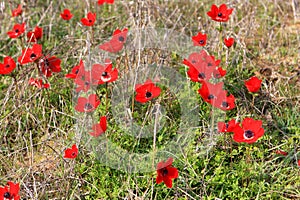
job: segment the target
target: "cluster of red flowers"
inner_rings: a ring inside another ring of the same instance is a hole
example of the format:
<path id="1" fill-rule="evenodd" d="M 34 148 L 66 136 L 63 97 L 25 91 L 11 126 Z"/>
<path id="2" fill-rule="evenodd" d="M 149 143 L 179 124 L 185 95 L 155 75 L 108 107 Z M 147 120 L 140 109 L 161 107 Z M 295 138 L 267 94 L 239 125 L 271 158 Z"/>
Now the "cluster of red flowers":
<path id="1" fill-rule="evenodd" d="M 106 60 L 104 65 L 96 64 L 92 65 L 91 70 L 86 70 L 84 64 L 81 59 L 79 65 L 75 66 L 69 74 L 66 74 L 66 78 L 73 79 L 77 87 L 75 91 L 84 95 L 79 97 L 78 96 L 76 107 L 75 105 L 75 110 L 79 112 L 86 113 L 90 113 L 94 112 L 101 103 L 98 97 L 95 93 L 90 92 L 91 86 L 95 86 L 105 84 L 116 81 L 118 77 L 118 71 L 115 67 L 114 69 L 111 60 Z M 92 130 L 89 134 L 94 137 L 97 137 L 101 135 L 106 132 L 107 126 L 107 121 L 106 116 L 102 116 L 99 123 L 93 125 Z M 71 148 L 65 150 L 65 154 L 64 158 L 68 158 L 73 159 L 78 155 L 78 149 L 75 143 Z"/>
<path id="2" fill-rule="evenodd" d="M 226 111 L 235 108 L 235 97 L 231 94 L 227 96 L 227 91 L 223 89 L 223 82 L 221 82 L 214 84 L 208 81 L 212 80 L 216 80 L 225 76 L 226 74 L 226 70 L 219 66 L 221 60 L 215 60 L 214 56 L 209 56 L 205 50 L 201 50 L 199 54 L 195 52 L 189 55 L 188 59 L 184 59 L 183 63 L 189 67 L 187 73 L 191 80 L 192 81 L 201 83 L 202 85 L 198 92 L 200 94 L 204 101 L 210 104 L 215 107 L 219 108 Z"/>
<path id="3" fill-rule="evenodd" d="M 223 89 L 223 82 L 213 83 L 226 75 L 226 70 L 219 66 L 221 61 L 210 55 L 204 50 L 190 54 L 188 58 L 182 61 L 189 68 L 187 72 L 192 82 L 198 82 L 202 84 L 201 88 L 198 91 L 204 101 L 216 107 L 225 111 L 235 108 L 235 98 L 231 93 L 229 96 L 227 91 Z M 85 69 L 83 61 L 81 59 L 79 65 L 75 66 L 66 77 L 74 80 L 77 87 L 76 92 L 80 92 L 85 94 L 85 96 L 80 96 L 74 109 L 80 112 L 89 113 L 95 111 L 100 104 L 100 101 L 96 94 L 89 93 L 91 87 L 116 81 L 118 77 L 118 70 L 114 68 L 110 60 L 106 60 L 104 65 L 98 64 L 93 64 L 90 70 Z M 265 131 L 261 128 L 262 122 L 258 120 L 257 121 L 247 117 L 242 123 L 242 127 L 234 120 L 229 121 L 228 124 L 220 121 L 219 126 L 219 132 L 234 132 L 234 140 L 240 142 L 254 143 Z M 157 173 L 156 184 L 164 182 L 168 188 L 172 188 L 172 179 L 178 178 L 178 171 L 172 164 L 174 159 L 170 158 L 165 162 L 159 162 L 157 165 Z M 145 103 L 160 95 L 161 89 L 149 79 L 143 83 L 136 85 L 135 90 L 136 93 L 135 100 L 140 103 Z M 119 53 L 123 48 L 127 38 L 128 28 L 122 30 L 118 29 L 114 31 L 110 40 L 100 45 L 99 48 L 110 53 Z M 210 12 L 206 13 L 215 21 L 224 22 L 228 21 L 233 9 L 227 9 L 226 5 L 222 4 L 219 8 L 213 4 Z M 106 116 L 102 116 L 97 124 L 93 125 L 89 134 L 95 138 L 101 135 L 107 130 L 107 121 Z M 195 46 L 205 46 L 207 42 L 207 34 L 199 33 L 191 38 Z M 93 26 L 96 20 L 96 14 L 88 11 L 87 17 L 81 19 L 82 24 L 86 26 Z M 64 157 L 72 159 L 76 158 L 78 154 L 78 149 L 76 143 L 70 148 L 66 149 Z M 257 82 L 252 80 L 245 81 L 246 87 L 252 92 L 258 91 L 257 86 Z M 62 19 L 69 20 L 74 16 L 67 8 L 61 15 Z M 234 43 L 234 38 L 224 38 L 224 43 L 229 49 Z M 113 1 L 107 0 L 99 0 L 97 4 L 101 5 L 104 3 L 113 3 Z"/>
<path id="4" fill-rule="evenodd" d="M 219 66 L 221 60 L 216 60 L 214 56 L 209 55 L 204 49 L 199 52 L 194 52 L 190 54 L 188 58 L 183 60 L 183 62 L 188 68 L 187 74 L 191 81 L 201 83 L 202 85 L 198 92 L 200 94 L 204 101 L 216 107 L 225 111 L 235 108 L 235 97 L 231 94 L 227 96 L 227 91 L 223 89 L 223 82 L 221 82 L 214 84 L 209 81 L 215 82 L 226 75 L 226 70 Z M 165 163 L 163 162 L 158 163 L 157 168 L 157 174 L 156 183 L 158 184 L 164 182 L 168 188 L 172 188 L 172 179 L 177 178 L 178 176 L 178 170 L 172 166 L 173 159 L 169 158 Z M 151 81 L 147 81 L 144 85 L 136 88 L 137 95 L 135 100 L 142 102 L 142 103 L 153 97 L 159 96 L 160 88 L 156 87 Z M 233 9 L 227 9 L 227 5 L 223 4 L 218 8 L 215 4 L 211 7 L 211 11 L 207 13 L 214 21 L 225 22 L 229 20 L 229 15 L 232 13 Z M 198 35 L 192 36 L 192 41 L 195 46 L 205 46 L 207 43 L 207 35 L 198 31 Z M 234 42 L 234 38 L 224 38 L 224 43 L 228 48 L 232 46 Z"/>
<path id="5" fill-rule="evenodd" d="M 96 13 L 90 12 L 88 12 L 86 17 L 81 19 L 81 23 L 85 26 L 93 26 L 96 21 Z M 71 20 L 73 16 L 73 15 L 69 9 L 64 9 L 62 13 L 60 15 L 63 20 Z M 101 5 L 105 3 L 109 4 L 113 4 L 114 2 L 114 0 L 98 0 L 98 5 Z"/>
<path id="6" fill-rule="evenodd" d="M 198 92 L 204 101 L 215 107 L 225 111 L 230 110 L 235 108 L 235 97 L 223 89 L 224 83 L 220 79 L 226 75 L 226 70 L 219 66 L 221 61 L 210 55 L 204 49 L 199 52 L 193 52 L 183 62 L 188 68 L 187 74 L 191 81 L 201 83 L 201 87 Z M 75 106 L 76 111 L 84 113 L 93 113 L 101 103 L 97 95 L 91 91 L 91 87 L 110 83 L 116 81 L 118 77 L 118 71 L 110 60 L 106 60 L 104 64 L 93 64 L 90 69 L 86 69 L 82 60 L 80 60 L 79 64 L 72 68 L 71 72 L 65 75 L 66 78 L 73 79 L 76 86 L 76 92 L 80 93 Z M 39 74 L 44 76 L 37 78 L 30 78 L 29 84 L 41 88 L 49 88 L 51 84 L 43 83 L 44 79 L 52 76 L 52 73 L 57 73 L 61 71 L 61 60 L 53 55 L 43 55 L 42 48 L 38 41 L 42 39 L 43 31 L 41 27 L 36 26 L 33 30 L 27 32 L 27 37 L 28 47 L 22 50 L 22 55 L 17 58 L 20 65 L 31 64 L 35 64 L 38 68 Z M 245 118 L 241 124 L 232 118 L 228 123 L 222 122 L 218 123 L 219 132 L 233 132 L 233 139 L 237 142 L 253 143 L 265 133 L 262 127 L 262 121 L 249 118 Z M 169 158 L 166 162 L 159 162 L 156 167 L 157 171 L 156 184 L 164 182 L 168 188 L 172 188 L 172 179 L 178 178 L 178 169 L 172 166 L 173 158 Z M 137 84 L 135 88 L 136 95 L 135 100 L 140 103 L 145 103 L 160 95 L 161 89 L 149 79 L 142 84 Z M 122 50 L 127 39 L 128 29 L 124 28 L 123 30 L 119 29 L 114 31 L 110 40 L 98 46 L 102 50 L 111 53 L 117 53 Z M 228 21 L 233 9 L 223 4 L 218 7 L 212 4 L 210 11 L 206 14 L 213 20 L 221 23 Z M 0 198 L 11 199 L 19 199 L 19 185 L 8 181 L 8 186 L 0 187 Z M 93 125 L 89 134 L 93 137 L 98 137 L 107 131 L 107 121 L 106 116 L 101 116 L 99 122 Z M 12 57 L 6 56 L 0 66 L 0 74 L 9 74 L 16 68 L 16 64 Z M 26 30 L 26 22 L 20 24 L 15 24 L 11 30 L 6 33 L 11 38 L 17 38 L 22 37 Z M 249 80 L 245 81 L 245 85 L 250 92 L 255 92 L 259 91 L 262 81 L 255 77 L 251 77 Z M 96 22 L 97 17 L 95 13 L 89 11 L 81 20 L 82 25 L 92 27 Z M 200 32 L 191 38 L 194 45 L 204 47 L 207 43 L 207 34 Z M 71 148 L 67 148 L 64 152 L 64 158 L 75 159 L 78 154 L 78 147 L 74 143 Z M 69 9 L 64 9 L 60 15 L 63 20 L 71 20 L 73 15 Z M 235 43 L 234 38 L 224 38 L 223 43 L 229 48 Z M 19 5 L 16 9 L 12 11 L 12 16 L 15 17 L 22 14 L 22 5 Z M 115 0 L 98 0 L 98 5 L 106 4 L 113 4 Z M 279 153 L 286 156 L 285 151 Z"/>
<path id="7" fill-rule="evenodd" d="M 189 68 L 188 74 L 193 82 L 194 81 L 202 83 L 202 87 L 198 91 L 204 101 L 209 103 L 215 107 L 219 108 L 223 110 L 232 110 L 235 106 L 235 97 L 232 95 L 227 96 L 227 91 L 223 89 L 223 81 L 215 84 L 208 82 L 211 78 L 218 78 L 222 77 L 226 75 L 226 70 L 224 70 L 220 67 L 216 67 L 221 63 L 218 59 L 216 62 L 213 56 L 209 56 L 202 51 L 198 55 L 195 53 L 191 54 L 188 60 L 184 60 L 184 64 L 186 64 Z M 262 127 L 262 120 L 255 120 L 251 118 L 246 118 L 242 121 L 242 125 L 233 119 L 228 122 L 229 123 L 221 122 L 218 123 L 218 128 L 219 132 L 233 132 L 233 140 L 237 142 L 253 143 L 264 134 L 264 130 Z M 221 23 L 223 22 L 227 22 L 233 10 L 232 8 L 227 8 L 226 4 L 223 4 L 218 7 L 216 5 L 212 5 L 210 11 L 206 14 L 213 20 Z M 262 81 L 255 77 L 251 77 L 249 80 L 245 81 L 245 85 L 247 89 L 251 92 L 257 92 L 260 88 Z M 234 43 L 234 38 L 224 38 L 224 43 L 229 49 Z M 198 34 L 198 39 L 206 40 L 206 34 L 205 38 L 201 35 Z M 195 40 L 194 36 L 192 40 Z"/>
<path id="8" fill-rule="evenodd" d="M 61 71 L 61 66 L 60 68 L 61 60 L 53 55 L 43 55 L 42 50 L 42 45 L 36 43 L 42 38 L 43 34 L 43 28 L 37 26 L 31 31 L 27 31 L 27 38 L 28 46 L 32 46 L 26 48 L 22 50 L 22 55 L 18 57 L 18 63 L 21 65 L 29 64 L 33 64 L 37 66 L 38 72 L 39 77 L 35 78 L 29 78 L 29 85 L 35 86 L 39 88 L 49 88 L 51 84 L 47 83 L 43 83 L 43 79 L 51 77 L 53 72 L 57 73 Z M 0 74 L 6 75 L 12 73 L 16 67 L 16 63 L 11 56 L 6 56 L 3 63 L 0 63 Z M 15 24 L 12 30 L 7 32 L 7 35 L 12 39 L 21 37 L 26 30 L 26 25 L 24 21 L 22 24 Z M 11 12 L 13 17 L 19 16 L 22 12 L 22 5 L 20 4 L 16 9 Z M 30 44 L 33 43 L 33 45 Z"/>
<path id="9" fill-rule="evenodd" d="M 230 16 L 233 10 L 233 8 L 227 8 L 226 4 L 223 4 L 218 7 L 214 4 L 211 6 L 211 10 L 206 14 L 213 20 L 219 22 L 226 22 L 229 20 L 229 16 Z M 194 46 L 205 46 L 207 43 L 207 34 L 206 34 L 199 32 L 198 33 L 198 34 L 192 37 L 192 39 Z M 228 38 L 224 38 L 224 41 L 223 41 L 226 47 L 229 48 L 233 45 L 235 41 L 234 38 L 230 37 Z"/>
<path id="10" fill-rule="evenodd" d="M 202 85 L 198 92 L 200 94 L 204 101 L 208 103 L 217 108 L 221 109 L 225 111 L 235 108 L 235 98 L 231 93 L 229 96 L 227 91 L 223 89 L 223 82 L 215 83 L 210 82 L 215 82 L 226 75 L 226 70 L 219 66 L 221 61 L 222 60 L 216 60 L 214 56 L 209 55 L 205 50 L 201 50 L 199 53 L 195 52 L 191 53 L 188 58 L 183 60 L 183 64 L 185 64 L 188 68 L 187 73 L 191 81 L 201 83 Z M 215 5 L 212 5 L 211 10 L 206 14 L 214 20 L 220 22 L 227 22 L 229 19 L 229 15 L 232 13 L 233 9 L 228 9 L 226 5 L 222 4 L 219 8 Z M 192 40 L 195 46 L 205 46 L 207 42 L 207 35 L 200 32 L 196 36 L 192 36 Z M 234 42 L 233 38 L 227 40 L 225 37 L 224 42 L 227 47 L 232 46 Z"/>
<path id="11" fill-rule="evenodd" d="M 242 121 L 242 125 L 241 125 L 233 119 L 228 122 L 229 123 L 222 122 L 218 122 L 218 131 L 221 132 L 233 132 L 233 140 L 237 142 L 242 142 L 250 144 L 256 142 L 259 138 L 263 136 L 264 132 L 264 130 L 262 127 L 262 121 L 260 120 L 255 120 L 251 118 L 246 118 Z"/>
<path id="12" fill-rule="evenodd" d="M 77 103 L 75 106 L 75 110 L 79 112 L 88 113 L 94 112 L 101 103 L 98 97 L 95 93 L 91 92 L 91 86 L 95 86 L 99 85 L 106 84 L 116 81 L 118 77 L 118 70 L 114 68 L 112 62 L 107 59 L 104 64 L 93 64 L 91 69 L 86 69 L 82 60 L 80 60 L 79 64 L 72 69 L 70 73 L 65 75 L 66 78 L 73 79 L 77 87 L 76 92 L 82 95 L 77 99 Z M 128 29 L 126 28 L 122 30 L 118 29 L 114 31 L 111 40 L 100 45 L 99 48 L 105 51 L 112 53 L 116 53 L 122 50 L 123 47 L 126 40 Z M 107 126 L 107 121 L 106 116 L 102 116 L 99 123 L 95 124 L 91 127 L 92 130 L 89 134 L 94 137 L 97 137 L 101 135 L 106 132 Z M 81 23 L 85 26 L 93 26 L 96 21 L 96 13 L 88 12 L 86 17 L 81 19 Z M 64 158 L 73 159 L 77 157 L 78 153 L 78 148 L 76 144 L 73 144 L 72 148 L 66 148 Z M 74 16 L 69 9 L 65 9 L 61 14 L 61 18 L 65 20 L 69 20 Z M 115 0 L 99 0 L 97 4 L 101 5 L 105 3 L 109 4 L 113 4 Z"/>

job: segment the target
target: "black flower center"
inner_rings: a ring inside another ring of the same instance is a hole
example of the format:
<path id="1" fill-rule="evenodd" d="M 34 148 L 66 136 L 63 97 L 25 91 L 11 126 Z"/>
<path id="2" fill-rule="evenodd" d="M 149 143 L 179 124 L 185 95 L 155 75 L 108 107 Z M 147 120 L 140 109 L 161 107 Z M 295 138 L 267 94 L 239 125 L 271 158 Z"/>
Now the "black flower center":
<path id="1" fill-rule="evenodd" d="M 227 122 L 225 125 L 226 129 L 228 129 L 229 125 Z"/>
<path id="2" fill-rule="evenodd" d="M 89 19 L 89 23 L 92 23 L 92 21 L 93 20 Z"/>
<path id="3" fill-rule="evenodd" d="M 108 73 L 106 71 L 102 73 L 103 78 L 104 77 L 108 76 Z"/>
<path id="4" fill-rule="evenodd" d="M 46 66 L 50 66 L 48 65 L 50 64 L 48 59 L 44 59 L 46 60 L 44 62 Z"/>
<path id="5" fill-rule="evenodd" d="M 209 67 L 214 65 L 210 62 L 208 63 L 207 64 L 208 68 Z"/>
<path id="6" fill-rule="evenodd" d="M 75 74 L 78 74 L 79 70 L 78 68 L 75 72 Z"/>
<path id="7" fill-rule="evenodd" d="M 221 75 L 218 73 L 217 72 L 214 76 L 216 77 L 214 78 L 221 78 Z"/>
<path id="8" fill-rule="evenodd" d="M 7 193 L 4 193 L 4 198 L 11 198 L 11 194 L 9 192 L 5 192 Z"/>
<path id="9" fill-rule="evenodd" d="M 86 103 L 84 109 L 86 110 L 90 110 L 94 107 L 89 103 Z"/>
<path id="10" fill-rule="evenodd" d="M 200 40 L 199 43 L 200 44 L 204 44 L 204 40 Z"/>
<path id="11" fill-rule="evenodd" d="M 218 17 L 222 17 L 222 13 L 218 13 Z"/>
<path id="12" fill-rule="evenodd" d="M 190 61 L 195 64 L 197 62 L 194 60 Z"/>
<path id="13" fill-rule="evenodd" d="M 10 66 L 8 63 L 5 67 L 5 68 L 9 68 Z"/>
<path id="14" fill-rule="evenodd" d="M 162 171 L 162 176 L 167 176 L 168 175 L 168 171 L 167 168 L 164 168 L 160 171 Z"/>
<path id="15" fill-rule="evenodd" d="M 253 131 L 249 130 L 248 130 L 244 132 L 244 137 L 245 135 L 246 139 L 250 139 L 254 137 L 254 135 Z"/>
<path id="16" fill-rule="evenodd" d="M 18 33 L 19 31 L 19 29 L 16 29 L 15 32 Z"/>
<path id="17" fill-rule="evenodd" d="M 214 95 L 210 94 L 210 96 L 209 94 L 207 98 L 210 100 L 215 98 Z"/>
<path id="18" fill-rule="evenodd" d="M 32 59 L 36 58 L 36 54 L 32 53 L 30 56 L 31 60 Z"/>
<path id="19" fill-rule="evenodd" d="M 229 105 L 225 100 L 223 103 L 222 101 L 222 107 L 223 107 L 227 108 Z"/>
<path id="20" fill-rule="evenodd" d="M 87 80 L 85 83 L 85 86 L 89 86 L 90 84 L 89 80 L 88 82 Z"/>
<path id="21" fill-rule="evenodd" d="M 149 98 L 152 96 L 152 93 L 148 91 L 146 93 L 146 97 Z"/>
<path id="22" fill-rule="evenodd" d="M 205 77 L 205 73 L 202 72 L 198 74 L 198 78 L 201 79 L 205 79 L 206 75 Z"/>
<path id="23" fill-rule="evenodd" d="M 72 157 L 74 157 L 76 153 L 74 152 L 72 152 L 71 156 L 72 154 Z"/>
<path id="24" fill-rule="evenodd" d="M 121 42 L 124 42 L 125 38 L 122 36 L 121 36 L 117 39 Z"/>

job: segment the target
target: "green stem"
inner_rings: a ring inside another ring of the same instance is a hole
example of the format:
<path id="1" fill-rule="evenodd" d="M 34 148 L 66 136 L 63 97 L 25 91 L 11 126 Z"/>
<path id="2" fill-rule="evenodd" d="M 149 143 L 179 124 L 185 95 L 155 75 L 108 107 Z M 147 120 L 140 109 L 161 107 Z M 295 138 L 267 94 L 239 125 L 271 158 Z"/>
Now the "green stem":
<path id="1" fill-rule="evenodd" d="M 93 44 L 94 40 L 94 29 L 92 25 L 91 27 L 91 44 Z"/>
<path id="2" fill-rule="evenodd" d="M 108 91 L 109 93 L 108 88 L 108 84 L 106 81 L 105 85 L 106 91 L 105 104 L 105 116 L 108 112 Z"/>
<path id="3" fill-rule="evenodd" d="M 220 27 L 219 38 L 219 51 L 217 52 L 221 53 L 222 52 L 223 42 L 223 33 L 221 28 Z M 219 55 L 219 59 L 221 56 L 222 55 Z M 221 27 L 221 22 L 220 25 Z"/>
<path id="4" fill-rule="evenodd" d="M 255 94 L 252 94 L 252 100 L 251 104 L 253 104 L 250 106 L 254 107 L 255 98 Z"/>
<path id="5" fill-rule="evenodd" d="M 156 112 L 155 115 L 154 129 L 153 132 L 154 136 L 153 134 L 153 160 L 152 167 L 155 168 L 155 163 L 156 147 L 156 137 L 157 133 L 158 117 L 159 109 L 158 109 L 160 105 L 159 104 L 157 100 L 157 104 L 153 105 L 156 106 L 157 106 Z"/>
<path id="6" fill-rule="evenodd" d="M 246 148 L 246 163 L 251 163 L 251 146 L 247 145 Z"/>
<path id="7" fill-rule="evenodd" d="M 132 99 L 132 103 L 131 108 L 132 106 L 131 111 L 132 116 L 133 115 L 134 109 L 135 99 L 135 95 L 133 91 Z"/>

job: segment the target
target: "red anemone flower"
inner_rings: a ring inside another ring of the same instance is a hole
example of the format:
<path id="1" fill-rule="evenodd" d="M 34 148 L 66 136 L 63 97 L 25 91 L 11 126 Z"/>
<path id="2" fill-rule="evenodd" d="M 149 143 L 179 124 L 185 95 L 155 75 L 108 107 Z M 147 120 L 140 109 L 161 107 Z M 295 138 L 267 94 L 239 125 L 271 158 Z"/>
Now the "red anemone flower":
<path id="1" fill-rule="evenodd" d="M 98 5 L 101 5 L 105 3 L 109 4 L 113 4 L 114 2 L 114 0 L 98 0 Z"/>
<path id="2" fill-rule="evenodd" d="M 195 65 L 192 64 L 189 60 L 185 59 L 184 58 L 183 64 L 187 65 L 189 68 L 189 70 L 187 72 L 188 75 L 191 79 L 191 81 L 196 82 L 200 82 L 208 80 L 212 77 L 213 68 L 211 67 L 207 67 L 207 64 L 204 62 L 200 62 L 199 64 Z"/>
<path id="3" fill-rule="evenodd" d="M 35 31 L 29 32 L 27 34 L 28 42 L 37 42 L 37 40 L 41 39 L 43 34 L 43 28 L 36 26 L 34 30 Z"/>
<path id="4" fill-rule="evenodd" d="M 214 106 L 218 105 L 217 103 L 224 101 L 226 101 L 226 97 L 227 91 L 223 90 L 223 82 L 220 82 L 216 84 L 211 84 L 213 83 L 203 81 L 202 83 L 202 87 L 198 90 L 198 92 L 201 96 L 205 102 L 209 103 Z"/>
<path id="5" fill-rule="evenodd" d="M 93 26 L 96 20 L 96 13 L 88 12 L 87 14 L 87 18 L 82 18 L 81 21 L 83 25 L 88 26 Z"/>
<path id="6" fill-rule="evenodd" d="M 50 87 L 50 84 L 46 83 L 45 82 L 44 84 L 42 79 L 38 79 L 30 78 L 29 81 L 29 85 L 31 85 L 36 87 L 40 89 L 44 88 L 46 89 Z"/>
<path id="7" fill-rule="evenodd" d="M 287 156 L 289 154 L 287 152 L 280 150 L 276 150 L 276 152 L 275 153 L 280 155 Z"/>
<path id="8" fill-rule="evenodd" d="M 46 77 L 50 77 L 52 75 L 52 71 L 53 72 L 57 73 L 61 71 L 61 65 L 60 67 L 61 61 L 61 60 L 55 56 L 49 57 L 51 56 L 45 56 L 44 58 L 40 59 L 39 65 L 40 63 L 40 68 L 42 72 Z"/>
<path id="9" fill-rule="evenodd" d="M 84 65 L 82 60 L 80 60 L 80 64 L 72 68 L 72 69 L 71 73 L 65 75 L 66 78 L 74 79 L 76 78 L 78 73 L 79 73 L 79 71 L 83 69 L 84 71 Z"/>
<path id="10" fill-rule="evenodd" d="M 187 60 L 194 66 L 200 66 L 204 64 L 205 64 L 207 68 L 212 68 L 209 70 L 212 70 L 216 68 L 220 63 L 220 60 L 215 60 L 215 57 L 213 56 L 208 55 L 208 54 L 205 50 L 201 50 L 200 53 L 193 52 L 195 53 L 190 54 Z"/>
<path id="11" fill-rule="evenodd" d="M 92 67 L 92 71 L 88 70 L 88 71 L 85 70 L 84 65 L 82 61 L 80 61 L 80 66 L 74 82 L 77 84 L 76 92 L 78 92 L 82 91 L 86 92 L 90 89 L 91 85 L 98 85 L 98 83 L 99 79 L 94 79 L 93 75 L 96 73 L 94 69 Z"/>
<path id="12" fill-rule="evenodd" d="M 251 78 L 244 82 L 246 87 L 247 87 L 248 91 L 251 92 L 255 93 L 255 92 L 259 91 L 259 90 L 261 86 L 262 80 L 258 79 L 256 76 L 252 76 Z"/>
<path id="13" fill-rule="evenodd" d="M 174 159 L 170 157 L 166 162 L 162 162 L 164 161 L 158 163 L 156 168 L 157 170 L 157 174 L 156 183 L 158 184 L 162 182 L 164 182 L 168 188 L 172 188 L 172 179 L 174 179 L 178 177 L 178 172 L 177 168 L 176 168 L 172 166 L 173 160 Z"/>
<path id="14" fill-rule="evenodd" d="M 91 71 L 85 71 L 84 69 L 79 71 L 77 76 L 74 82 L 75 82 L 77 86 L 76 91 L 77 92 L 83 91 L 86 92 L 90 89 L 91 85 L 96 85 L 91 82 L 93 82 L 91 76 Z"/>
<path id="15" fill-rule="evenodd" d="M 217 99 L 214 104 L 215 107 L 220 108 L 220 109 L 225 111 L 229 110 L 233 110 L 231 109 L 235 108 L 235 98 L 231 93 L 228 97 L 227 95 L 225 99 L 221 98 L 217 98 Z"/>
<path id="16" fill-rule="evenodd" d="M 206 34 L 202 34 L 200 31 L 196 36 L 192 36 L 192 40 L 194 44 L 194 46 L 205 46 L 206 44 L 207 39 L 207 35 Z"/>
<path id="17" fill-rule="evenodd" d="M 229 10 L 226 5 L 227 4 L 223 4 L 218 8 L 214 3 L 211 7 L 211 10 L 208 12 L 207 13 L 208 16 L 211 17 L 212 20 L 220 22 L 227 22 L 229 20 L 229 16 L 230 16 L 233 10 L 233 8 L 229 8 Z"/>
<path id="18" fill-rule="evenodd" d="M 260 120 L 255 120 L 251 118 L 245 118 L 242 123 L 242 126 L 238 125 L 233 129 L 234 134 L 233 135 L 233 140 L 237 142 L 244 142 L 250 144 L 255 142 L 261 137 L 264 135 L 264 130 L 262 127 L 262 121 Z"/>
<path id="19" fill-rule="evenodd" d="M 90 136 L 97 137 L 101 135 L 106 131 L 107 127 L 107 121 L 106 116 L 102 116 L 100 119 L 100 122 L 96 124 L 94 124 L 92 128 L 93 130 L 94 131 L 88 134 L 92 135 Z"/>
<path id="20" fill-rule="evenodd" d="M 18 200 L 20 199 L 19 192 L 20 188 L 19 183 L 14 183 L 9 181 L 6 186 L 2 187 L 0 187 L 0 200 Z"/>
<path id="21" fill-rule="evenodd" d="M 18 57 L 18 61 L 21 65 L 26 64 L 28 63 L 37 61 L 42 55 L 42 45 L 38 44 L 35 44 L 31 47 L 33 48 L 27 48 L 23 50 L 22 51 L 22 55 Z"/>
<path id="22" fill-rule="evenodd" d="M 234 38 L 230 37 L 231 38 L 224 38 L 224 43 L 227 47 L 228 48 L 229 48 L 233 45 L 235 41 Z"/>
<path id="23" fill-rule="evenodd" d="M 70 20 L 73 16 L 73 14 L 71 13 L 69 9 L 64 9 L 64 10 L 60 15 L 63 20 Z"/>
<path id="24" fill-rule="evenodd" d="M 214 79 L 215 78 L 220 78 L 225 76 L 226 74 L 226 70 L 225 70 L 221 67 L 217 67 L 213 72 Z"/>
<path id="25" fill-rule="evenodd" d="M 2 63 L 0 63 L 0 74 L 8 74 L 10 73 L 15 69 L 16 65 L 15 61 L 10 57 L 8 56 L 4 58 L 4 62 Z"/>
<path id="26" fill-rule="evenodd" d="M 215 60 L 215 58 L 212 54 L 210 57 L 210 59 L 208 59 L 209 61 L 213 63 L 213 65 L 218 66 L 219 66 L 219 65 L 221 61 L 219 58 L 219 60 Z"/>
<path id="27" fill-rule="evenodd" d="M 100 104 L 100 100 L 98 98 L 96 94 L 92 94 L 87 98 L 83 97 L 79 97 L 77 101 L 77 106 L 76 104 L 75 109 L 79 112 L 91 112 L 95 110 L 99 105 Z"/>
<path id="28" fill-rule="evenodd" d="M 67 148 L 64 152 L 64 158 L 73 159 L 77 157 L 78 153 L 78 149 L 76 145 L 77 144 L 73 144 L 71 148 Z"/>
<path id="29" fill-rule="evenodd" d="M 232 132 L 236 125 L 239 125 L 239 123 L 237 123 L 235 119 L 231 119 L 228 123 L 222 122 L 218 122 L 218 131 L 221 132 Z"/>
<path id="30" fill-rule="evenodd" d="M 8 36 L 11 38 L 16 38 L 23 34 L 25 31 L 25 22 L 21 24 L 15 24 L 12 30 L 7 32 Z"/>
<path id="31" fill-rule="evenodd" d="M 92 75 L 93 79 L 98 80 L 98 84 L 102 84 L 115 81 L 118 77 L 118 72 L 117 68 L 112 69 L 112 64 L 110 60 L 106 60 L 106 62 L 105 66 L 103 66 L 99 64 L 94 64 L 92 67 L 92 71 L 93 71 Z"/>
<path id="32" fill-rule="evenodd" d="M 125 27 L 122 31 L 119 29 L 115 30 L 114 32 L 111 40 L 99 46 L 99 48 L 105 51 L 111 52 L 112 53 L 116 53 L 120 51 L 123 48 L 124 44 L 126 41 L 128 29 L 126 28 Z"/>
<path id="33" fill-rule="evenodd" d="M 145 103 L 149 101 L 154 98 L 158 97 L 160 95 L 161 89 L 158 87 L 149 79 L 143 84 L 137 84 L 135 88 L 135 90 L 137 93 L 135 97 L 135 100 L 141 103 Z"/>
<path id="34" fill-rule="evenodd" d="M 12 16 L 15 17 L 22 14 L 22 4 L 19 4 L 17 8 L 13 10 L 12 11 Z"/>

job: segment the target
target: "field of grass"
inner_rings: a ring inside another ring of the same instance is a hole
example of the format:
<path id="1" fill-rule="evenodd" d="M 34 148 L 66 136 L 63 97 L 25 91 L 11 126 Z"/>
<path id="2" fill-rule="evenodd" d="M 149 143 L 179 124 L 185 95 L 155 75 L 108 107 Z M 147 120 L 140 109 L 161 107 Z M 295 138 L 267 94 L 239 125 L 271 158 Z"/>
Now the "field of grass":
<path id="1" fill-rule="evenodd" d="M 114 4 L 98 5 L 96 0 L 35 0 L 23 0 L 23 15 L 11 18 L 11 10 L 17 7 L 20 1 L 0 1 L 0 64 L 6 56 L 11 56 L 16 62 L 24 48 L 30 46 L 25 35 L 16 39 L 10 39 L 6 33 L 17 23 L 26 22 L 26 33 L 38 26 L 43 28 L 43 37 L 37 42 L 43 46 L 43 55 L 54 55 L 61 60 L 62 71 L 42 80 L 51 84 L 50 89 L 39 89 L 28 84 L 29 79 L 40 75 L 34 64 L 20 65 L 10 74 L 0 76 L 0 186 L 4 186 L 9 180 L 20 184 L 21 199 L 195 199 L 300 199 L 300 146 L 300 21 L 294 20 L 292 1 L 262 0 L 203 1 L 187 0 L 144 0 L 124 1 L 115 0 Z M 214 108 L 203 100 L 197 92 L 201 84 L 188 81 L 187 67 L 181 63 L 191 52 L 199 52 L 203 47 L 194 47 L 191 37 L 204 30 L 208 37 L 205 51 L 221 60 L 221 66 L 228 71 L 222 80 L 227 92 L 234 95 L 236 108 L 225 112 Z M 75 110 L 77 96 L 74 81 L 65 77 L 82 58 L 86 66 L 103 62 L 108 56 L 120 73 L 117 82 L 102 85 L 92 88 L 102 101 L 93 115 L 85 115 Z M 264 135 L 254 144 L 238 143 L 232 139 L 232 133 L 218 133 L 216 125 L 218 121 L 227 121 L 234 118 L 241 122 L 246 116 L 263 121 Z M 144 82 L 148 77 L 161 80 L 157 84 L 162 90 L 160 97 L 150 103 L 142 104 L 134 101 L 134 84 Z M 173 166 L 178 169 L 179 177 L 173 180 L 173 188 L 167 188 L 165 184 L 156 184 L 156 164 L 173 156 Z M 98 46 L 110 39 L 114 30 L 128 28 L 128 37 L 123 50 L 115 55 L 100 50 Z M 212 4 L 219 5 L 223 3 L 234 10 L 228 22 L 222 24 L 222 34 L 216 29 L 221 26 L 206 15 Z M 107 118 L 107 131 L 97 139 L 91 138 L 88 133 L 90 126 L 104 114 Z M 247 91 L 243 81 L 254 75 L 263 80 L 260 91 L 252 94 Z M 63 159 L 65 149 L 75 143 L 79 146 L 79 153 L 76 159 Z M 95 12 L 97 16 L 95 24 L 91 27 L 83 26 L 80 20 L 90 11 Z M 234 46 L 228 49 L 220 40 L 227 35 L 236 39 Z M 67 7 L 74 15 L 70 21 L 61 20 L 60 14 Z M 133 119 L 136 126 L 123 127 L 129 123 L 126 119 Z M 286 156 L 278 154 L 278 149 L 287 152 Z M 123 111 L 125 105 L 129 105 L 129 110 Z M 161 70 L 159 77 L 155 70 Z"/>

